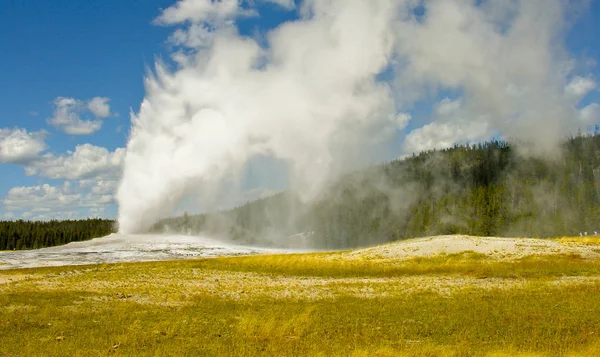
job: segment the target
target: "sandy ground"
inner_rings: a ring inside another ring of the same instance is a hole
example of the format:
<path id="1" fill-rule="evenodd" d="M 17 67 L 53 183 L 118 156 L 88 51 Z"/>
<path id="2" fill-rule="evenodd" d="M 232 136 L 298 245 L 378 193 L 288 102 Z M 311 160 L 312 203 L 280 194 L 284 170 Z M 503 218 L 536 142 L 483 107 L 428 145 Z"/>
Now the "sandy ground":
<path id="1" fill-rule="evenodd" d="M 592 259 L 600 258 L 600 246 L 594 245 L 587 245 L 571 242 L 569 243 L 546 239 L 521 238 L 476 237 L 470 236 L 452 235 L 450 236 L 440 236 L 414 239 L 370 248 L 362 249 L 351 252 L 348 256 L 406 259 L 417 257 L 424 257 L 442 254 L 452 254 L 470 251 L 483 254 L 495 259 L 504 260 L 518 259 L 530 255 L 577 254 L 585 258 Z"/>
<path id="2" fill-rule="evenodd" d="M 177 235 L 127 235 L 113 234 L 106 237 L 82 242 L 75 242 L 62 246 L 25 251 L 0 252 L 0 270 L 37 267 L 110 263 L 169 260 L 190 258 L 273 253 L 282 253 L 282 250 L 254 247 L 241 246 L 204 237 Z"/>
<path id="3" fill-rule="evenodd" d="M 276 253 L 302 252 L 298 250 L 287 250 L 242 246 L 203 237 L 176 235 L 124 235 L 115 234 L 105 237 L 83 242 L 74 242 L 63 246 L 26 251 L 8 252 L 0 252 L 0 270 L 46 266 L 55 266 L 166 260 L 206 257 Z M 561 242 L 554 240 L 523 238 L 505 238 L 461 236 L 455 235 L 413 239 L 370 248 L 360 249 L 345 254 L 349 257 L 367 257 L 399 260 L 412 258 L 471 251 L 487 255 L 494 259 L 507 260 L 517 259 L 529 255 L 577 254 L 590 259 L 600 259 L 600 246 Z"/>

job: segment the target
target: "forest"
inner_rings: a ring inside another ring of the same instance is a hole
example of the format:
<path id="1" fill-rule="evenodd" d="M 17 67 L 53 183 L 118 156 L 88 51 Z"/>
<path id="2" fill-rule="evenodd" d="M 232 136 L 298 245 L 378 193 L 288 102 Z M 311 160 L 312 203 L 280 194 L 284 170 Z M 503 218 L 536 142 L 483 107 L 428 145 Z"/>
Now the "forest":
<path id="1" fill-rule="evenodd" d="M 472 145 L 457 145 L 449 149 L 428 151 L 402 159 L 373 166 L 344 176 L 329 185 L 318 199 L 312 202 L 303 202 L 290 190 L 225 211 L 163 219 L 149 230 L 153 233 L 205 234 L 246 244 L 257 244 L 286 247 L 306 247 L 328 249 L 340 249 L 364 246 L 415 237 L 445 234 L 465 234 L 483 236 L 553 237 L 567 235 L 591 234 L 600 230 L 600 134 L 580 135 L 566 140 L 556 152 L 543 158 L 521 154 L 516 146 L 499 140 Z M 0 222 L 0 250 L 29 249 L 58 245 L 105 236 L 113 232 L 116 222 L 109 220 L 90 219 L 78 221 L 54 221 L 44 222 L 10 221 Z"/>
<path id="2" fill-rule="evenodd" d="M 99 219 L 86 219 L 88 220 L 44 221 L 25 221 L 21 220 L 13 221 L 0 221 L 0 251 L 5 250 L 15 250 L 34 249 L 66 244 L 70 242 L 87 240 L 108 235 L 113 232 L 114 228 L 115 222 L 111 220 Z"/>
<path id="3" fill-rule="evenodd" d="M 521 154 L 516 146 L 500 141 L 493 141 L 472 145 L 457 145 L 449 149 L 428 151 L 400 160 L 374 166 L 345 176 L 330 185 L 316 202 L 302 203 L 293 192 L 286 191 L 227 211 L 165 219 L 154 225 L 150 231 L 196 234 L 203 233 L 245 243 L 292 247 L 308 247 L 328 249 L 340 249 L 364 246 L 415 237 L 445 234 L 465 234 L 483 236 L 553 237 L 567 235 L 591 234 L 600 230 L 600 137 L 597 133 L 592 135 L 579 135 L 566 140 L 556 152 L 543 158 Z"/>

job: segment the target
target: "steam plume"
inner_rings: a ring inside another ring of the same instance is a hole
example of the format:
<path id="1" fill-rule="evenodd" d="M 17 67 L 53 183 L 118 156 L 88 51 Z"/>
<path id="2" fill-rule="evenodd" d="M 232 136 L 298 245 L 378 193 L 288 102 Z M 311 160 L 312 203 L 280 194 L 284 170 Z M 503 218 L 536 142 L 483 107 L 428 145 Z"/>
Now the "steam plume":
<path id="1" fill-rule="evenodd" d="M 499 133 L 544 145 L 555 142 L 569 129 L 579 126 L 575 100 L 565 95 L 564 88 L 574 66 L 562 46 L 566 2 L 561 0 L 466 1 L 458 0 L 306 0 L 299 5 L 300 19 L 282 24 L 260 39 L 240 36 L 234 20 L 246 16 L 260 16 L 253 7 L 254 2 L 233 0 L 181 0 L 158 16 L 157 24 L 180 26 L 169 39 L 177 48 L 172 57 L 178 66 L 173 71 L 159 61 L 153 74 L 146 78 L 146 95 L 138 113 L 132 114 L 132 127 L 126 155 L 123 179 L 118 193 L 120 230 L 125 233 L 142 231 L 170 212 L 184 196 L 192 193 L 206 196 L 223 187 L 223 183 L 238 180 L 247 162 L 257 156 L 270 156 L 286 162 L 290 170 L 291 184 L 307 201 L 314 198 L 327 181 L 347 168 L 347 164 L 393 139 L 411 117 L 404 113 L 412 104 L 439 90 L 452 90 L 462 97 L 452 112 L 438 110 L 425 127 L 411 131 L 405 142 L 405 151 L 412 151 L 410 144 L 423 142 L 443 128 L 448 141 L 483 139 Z M 292 2 L 272 1 L 292 10 Z"/>

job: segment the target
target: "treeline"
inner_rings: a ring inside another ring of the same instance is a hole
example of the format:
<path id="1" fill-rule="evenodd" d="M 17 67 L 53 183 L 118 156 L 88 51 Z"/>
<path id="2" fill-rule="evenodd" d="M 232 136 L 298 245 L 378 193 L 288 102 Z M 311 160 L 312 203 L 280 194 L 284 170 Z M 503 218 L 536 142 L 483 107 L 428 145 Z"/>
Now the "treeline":
<path id="1" fill-rule="evenodd" d="M 87 240 L 108 235 L 112 233 L 115 222 L 111 220 L 99 219 L 86 219 L 88 220 L 46 221 L 25 221 L 21 220 L 13 221 L 0 221 L 0 250 L 13 250 L 34 249 L 59 245 L 66 244 L 70 242 Z"/>
<path id="2" fill-rule="evenodd" d="M 245 243 L 256 243 L 288 246 L 301 245 L 323 248 L 344 248 L 362 246 L 413 237 L 441 234 L 465 234 L 485 236 L 526 236 L 543 237 L 569 235 L 600 230 L 600 135 L 579 135 L 568 140 L 554 153 L 544 158 L 519 154 L 514 146 L 502 141 L 494 141 L 473 145 L 462 145 L 444 150 L 433 150 L 347 175 L 327 188 L 321 198 L 309 204 L 301 203 L 291 191 L 250 203 L 229 211 L 163 220 L 151 229 L 155 232 L 170 232 L 205 233 L 225 237 Z"/>

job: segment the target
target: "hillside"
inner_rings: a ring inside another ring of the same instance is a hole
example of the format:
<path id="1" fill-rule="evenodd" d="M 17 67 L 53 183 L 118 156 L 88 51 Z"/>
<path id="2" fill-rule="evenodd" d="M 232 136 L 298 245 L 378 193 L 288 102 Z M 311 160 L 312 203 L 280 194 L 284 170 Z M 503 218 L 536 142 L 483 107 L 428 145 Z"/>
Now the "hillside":
<path id="1" fill-rule="evenodd" d="M 600 231 L 600 203 L 598 194 L 600 187 L 600 135 L 579 136 L 569 139 L 551 158 L 528 157 L 518 154 L 515 147 L 504 142 L 495 141 L 474 145 L 463 145 L 444 150 L 424 152 L 405 159 L 378 165 L 346 175 L 325 189 L 321 198 L 309 204 L 301 203 L 290 190 L 223 212 L 165 219 L 154 225 L 149 233 L 162 233 L 208 235 L 241 243 L 293 248 L 340 249 L 365 246 L 415 237 L 445 234 L 461 234 L 483 236 L 504 236 L 553 237 Z M 25 221 L 0 222 L 0 250 L 43 248 L 112 234 L 114 222 L 106 219 L 77 221 L 29 222 Z"/>
<path id="2" fill-rule="evenodd" d="M 463 145 L 444 150 L 424 152 L 405 159 L 379 165 L 344 176 L 325 190 L 321 198 L 311 204 L 303 204 L 290 192 L 285 192 L 224 212 L 166 219 L 154 225 L 151 232 L 166 232 L 205 233 L 215 236 L 227 237 L 245 243 L 271 244 L 278 246 L 306 246 L 329 249 L 358 247 L 415 237 L 445 234 L 461 234 L 483 236 L 523 236 L 544 237 L 572 235 L 600 230 L 600 205 L 598 194 L 600 187 L 600 135 L 579 135 L 565 141 L 557 153 L 548 158 L 520 155 L 512 144 L 496 141 L 473 145 Z"/>

